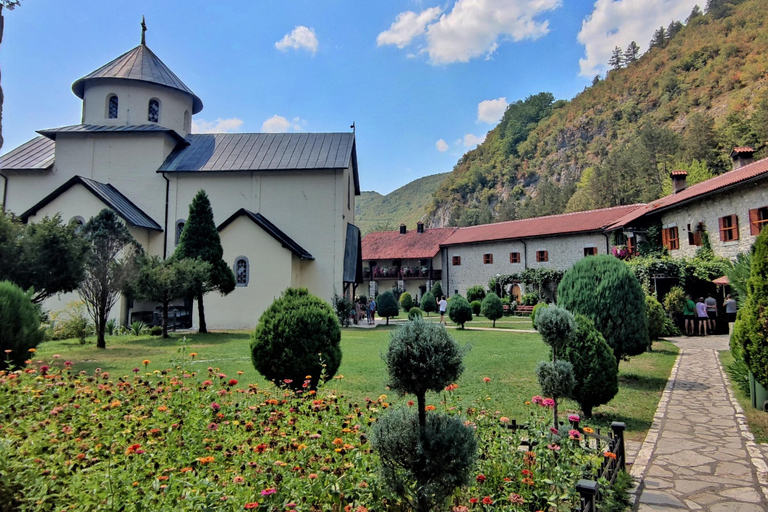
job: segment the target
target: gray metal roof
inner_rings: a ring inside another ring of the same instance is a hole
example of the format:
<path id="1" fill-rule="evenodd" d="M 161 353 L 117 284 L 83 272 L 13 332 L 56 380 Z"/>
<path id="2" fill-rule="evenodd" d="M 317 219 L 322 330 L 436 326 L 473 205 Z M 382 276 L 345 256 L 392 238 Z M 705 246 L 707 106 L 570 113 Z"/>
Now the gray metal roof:
<path id="1" fill-rule="evenodd" d="M 229 171 L 279 170 L 336 169 L 348 168 L 351 158 L 356 168 L 355 141 L 354 133 L 223 133 L 221 134 L 192 134 L 187 136 L 188 147 L 178 149 L 171 153 L 164 163 L 158 172 Z"/>
<path id="2" fill-rule="evenodd" d="M 51 168 L 54 162 L 54 154 L 55 142 L 43 136 L 39 136 L 31 140 L 12 150 L 8 153 L 0 157 L 0 170 L 45 170 Z"/>
<path id="3" fill-rule="evenodd" d="M 187 141 L 178 133 L 174 130 L 154 124 L 128 125 L 117 125 L 111 126 L 87 124 L 80 124 L 48 129 L 40 130 L 36 131 L 44 136 L 55 140 L 57 134 L 62 133 L 135 133 L 139 132 L 144 133 L 167 133 L 186 145 Z"/>
<path id="4" fill-rule="evenodd" d="M 251 212 L 243 208 L 241 208 L 226 220 L 218 227 L 218 231 L 222 231 L 236 219 L 241 216 L 244 215 L 258 225 L 279 242 L 284 247 L 292 252 L 301 259 L 314 260 L 313 256 L 296 242 L 262 215 L 258 213 Z"/>
<path id="5" fill-rule="evenodd" d="M 162 231 L 162 227 L 110 184 L 105 184 L 79 176 L 74 176 L 20 216 L 24 223 L 31 216 L 75 185 L 81 184 L 127 222 L 131 225 L 157 231 Z"/>
<path id="6" fill-rule="evenodd" d="M 143 43 L 136 47 L 73 83 L 72 88 L 75 95 L 82 99 L 84 95 L 85 82 L 89 80 L 110 79 L 123 79 L 147 82 L 179 90 L 193 96 L 193 114 L 196 114 L 202 110 L 203 104 L 200 98 L 196 95 Z"/>

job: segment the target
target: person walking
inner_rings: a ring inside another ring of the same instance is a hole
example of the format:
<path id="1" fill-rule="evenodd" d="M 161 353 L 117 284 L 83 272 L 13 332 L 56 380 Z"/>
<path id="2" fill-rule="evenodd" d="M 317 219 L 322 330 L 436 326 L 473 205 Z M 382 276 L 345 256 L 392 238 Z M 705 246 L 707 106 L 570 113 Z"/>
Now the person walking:
<path id="1" fill-rule="evenodd" d="M 728 294 L 723 304 L 728 319 L 729 331 L 729 336 L 732 332 L 733 324 L 735 322 L 737 313 L 737 302 L 733 299 L 731 294 Z"/>
<path id="2" fill-rule="evenodd" d="M 440 313 L 440 323 L 441 323 L 447 326 L 447 322 L 446 324 L 444 317 L 447 309 L 448 304 L 446 300 L 445 296 L 441 296 L 438 306 Z"/>
<path id="3" fill-rule="evenodd" d="M 705 304 L 707 309 L 708 321 L 708 326 L 709 334 L 715 334 L 717 325 L 717 301 L 713 297 L 711 291 L 705 300 Z"/>
<path id="4" fill-rule="evenodd" d="M 369 325 L 375 325 L 375 321 L 376 303 L 374 298 L 371 298 L 368 309 L 368 321 Z"/>
<path id="5" fill-rule="evenodd" d="M 707 333 L 707 326 L 709 318 L 707 312 L 707 307 L 704 301 L 704 297 L 699 297 L 698 301 L 695 305 L 697 319 L 698 331 L 698 336 L 705 336 Z"/>
<path id="6" fill-rule="evenodd" d="M 683 307 L 683 314 L 685 326 L 685 333 L 687 336 L 691 336 L 695 335 L 696 325 L 696 316 L 695 305 L 689 293 L 686 297 L 685 303 Z"/>

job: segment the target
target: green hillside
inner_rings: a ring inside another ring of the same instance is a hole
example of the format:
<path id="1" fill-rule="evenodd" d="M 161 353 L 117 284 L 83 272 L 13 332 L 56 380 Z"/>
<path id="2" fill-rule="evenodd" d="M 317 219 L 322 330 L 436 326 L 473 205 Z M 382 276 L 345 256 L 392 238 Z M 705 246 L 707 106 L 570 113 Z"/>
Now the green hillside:
<path id="1" fill-rule="evenodd" d="M 371 191 L 363 191 L 356 201 L 356 216 L 355 223 L 361 230 L 364 235 L 371 231 L 390 230 L 398 229 L 400 223 L 405 223 L 409 229 L 415 229 L 416 222 L 423 219 L 426 213 L 426 207 L 432 204 L 433 194 L 440 184 L 448 177 L 449 173 L 443 173 L 420 178 L 386 195 Z"/>
<path id="2" fill-rule="evenodd" d="M 685 22 L 675 22 L 657 31 L 645 54 L 618 64 L 602 79 L 596 77 L 592 85 L 572 99 L 556 101 L 550 93 L 540 93 L 510 105 L 501 120 L 478 148 L 465 154 L 436 192 L 427 217 L 431 225 L 468 225 L 648 201 L 669 193 L 669 171 L 682 168 L 689 171 L 689 180 L 698 181 L 729 169 L 728 153 L 733 146 L 749 145 L 758 149 L 757 157 L 766 157 L 768 136 L 768 0 L 708 0 L 706 14 L 696 8 Z"/>

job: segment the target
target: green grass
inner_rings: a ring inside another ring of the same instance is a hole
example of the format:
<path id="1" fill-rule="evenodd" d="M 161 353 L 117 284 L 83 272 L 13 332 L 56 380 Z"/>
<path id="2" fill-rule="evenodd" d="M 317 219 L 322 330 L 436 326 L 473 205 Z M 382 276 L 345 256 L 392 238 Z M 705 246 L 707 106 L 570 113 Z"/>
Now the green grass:
<path id="1" fill-rule="evenodd" d="M 768 413 L 756 409 L 752 407 L 750 397 L 734 384 L 730 376 L 726 372 L 732 389 L 735 396 L 744 411 L 750 432 L 755 436 L 756 443 L 768 443 Z M 725 367 L 733 363 L 734 359 L 732 354 L 728 351 L 722 351 L 719 353 L 721 364 Z"/>
<path id="2" fill-rule="evenodd" d="M 189 369 L 205 374 L 210 366 L 243 382 L 268 385 L 252 366 L 249 349 L 249 332 L 228 332 L 202 335 L 195 334 L 187 335 L 186 357 L 180 352 L 182 335 L 176 335 L 168 340 L 147 336 L 108 337 L 106 350 L 97 350 L 92 341 L 82 346 L 75 340 L 45 342 L 40 346 L 35 359 L 47 361 L 55 354 L 73 362 L 76 370 L 91 371 L 97 367 L 117 375 L 128 375 L 136 366 L 143 371 L 142 360 L 149 359 L 148 371 L 166 369 L 183 359 Z M 471 344 L 472 348 L 465 358 L 465 371 L 459 382 L 459 388 L 448 398 L 445 393 L 429 395 L 430 402 L 438 407 L 444 401 L 461 408 L 478 407 L 523 421 L 525 413 L 524 402 L 540 392 L 534 371 L 538 361 L 548 358 L 549 350 L 536 333 L 520 333 L 474 330 L 451 329 L 450 333 L 461 345 Z M 656 343 L 654 352 L 642 355 L 621 364 L 620 391 L 611 403 L 596 409 L 593 424 L 608 426 L 611 421 L 626 421 L 628 438 L 641 440 L 650 426 L 656 407 L 677 353 L 676 347 L 669 343 Z M 373 329 L 343 328 L 342 344 L 343 360 L 337 376 L 344 376 L 325 385 L 354 402 L 386 394 L 392 402 L 398 398 L 386 388 L 386 370 L 380 355 L 386 350 L 390 332 L 397 327 L 380 325 Z M 566 401 L 563 408 L 564 412 L 578 412 L 577 403 Z M 187 355 L 194 351 L 199 355 L 193 360 Z M 482 380 L 486 377 L 492 379 L 488 384 Z"/>

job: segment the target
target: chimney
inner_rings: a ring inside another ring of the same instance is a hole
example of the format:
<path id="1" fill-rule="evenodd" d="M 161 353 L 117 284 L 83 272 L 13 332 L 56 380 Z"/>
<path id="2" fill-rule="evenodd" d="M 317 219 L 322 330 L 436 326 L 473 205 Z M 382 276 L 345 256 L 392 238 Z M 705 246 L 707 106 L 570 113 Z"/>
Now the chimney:
<path id="1" fill-rule="evenodd" d="M 405 224 L 401 224 L 400 227 L 400 233 L 401 235 L 406 234 L 406 226 Z"/>
<path id="2" fill-rule="evenodd" d="M 672 185 L 673 191 L 673 195 L 681 192 L 687 188 L 686 178 L 688 173 L 684 170 L 676 170 L 671 172 Z"/>
<path id="3" fill-rule="evenodd" d="M 730 156 L 733 162 L 733 170 L 738 169 L 750 163 L 752 163 L 753 159 L 753 155 L 755 150 L 751 147 L 746 146 L 744 147 L 736 147 L 731 151 Z"/>
<path id="4" fill-rule="evenodd" d="M 424 233 L 424 223 L 420 221 L 418 221 L 417 224 L 417 233 Z"/>

